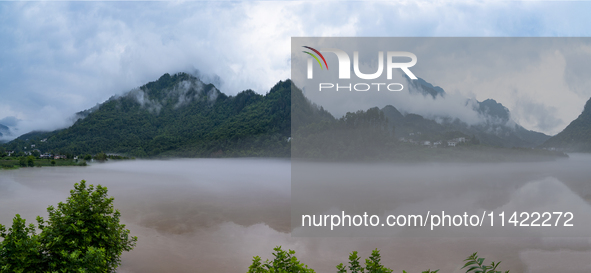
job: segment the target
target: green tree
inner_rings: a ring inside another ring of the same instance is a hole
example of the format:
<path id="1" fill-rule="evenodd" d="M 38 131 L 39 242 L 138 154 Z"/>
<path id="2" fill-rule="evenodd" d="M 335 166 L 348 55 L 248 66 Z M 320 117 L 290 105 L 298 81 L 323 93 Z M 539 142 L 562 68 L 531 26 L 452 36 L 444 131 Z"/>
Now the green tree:
<path id="1" fill-rule="evenodd" d="M 107 155 L 105 153 L 101 152 L 102 153 L 98 153 L 95 157 L 99 162 L 103 162 L 107 160 Z"/>
<path id="2" fill-rule="evenodd" d="M 26 221 L 17 214 L 13 220 L 13 225 L 7 232 L 4 226 L 0 225 L 0 236 L 3 240 L 0 244 L 0 272 L 13 272 L 17 273 L 32 272 L 37 272 L 39 266 L 42 258 L 40 252 L 41 247 L 35 232 L 35 227 L 32 223 L 27 227 Z"/>
<path id="3" fill-rule="evenodd" d="M 247 273 L 277 273 L 308 272 L 312 273 L 315 271 L 310 269 L 305 265 L 299 262 L 294 255 L 296 251 L 290 250 L 287 252 L 282 250 L 281 247 L 276 247 L 274 254 L 275 258 L 271 263 L 268 259 L 265 263 L 261 263 L 261 259 L 258 255 L 253 258 L 253 262 Z M 369 259 L 365 260 L 366 265 L 364 268 L 359 262 L 359 257 L 356 250 L 349 255 L 349 264 L 348 268 L 351 273 L 390 273 L 394 271 L 380 264 L 381 257 L 378 249 L 374 249 Z M 496 270 L 500 262 L 494 262 L 489 266 L 483 265 L 485 259 L 477 257 L 477 253 L 476 252 L 463 261 L 467 262 L 461 269 L 467 268 L 467 273 L 471 272 L 480 273 L 503 273 Z M 347 273 L 347 266 L 342 264 L 337 265 L 338 273 Z M 432 271 L 426 270 L 421 273 L 437 273 L 439 270 Z M 402 273 L 407 273 L 404 269 Z M 509 273 L 509 271 L 504 272 Z"/>
<path id="4" fill-rule="evenodd" d="M 27 166 L 32 167 L 34 167 L 35 161 L 36 158 L 32 155 L 31 155 L 26 158 Z"/>
<path id="5" fill-rule="evenodd" d="M 31 155 L 35 157 L 35 158 L 39 158 L 40 156 L 40 152 L 37 150 L 33 150 L 31 153 Z"/>
<path id="6" fill-rule="evenodd" d="M 55 160 L 51 160 L 51 162 L 50 162 L 52 166 L 55 166 L 56 165 L 56 161 Z"/>
<path id="7" fill-rule="evenodd" d="M 20 157 L 19 160 L 19 165 L 22 167 L 26 167 L 27 165 L 27 158 L 25 157 Z"/>
<path id="8" fill-rule="evenodd" d="M 56 208 L 50 206 L 47 210 L 49 214 L 47 223 L 38 216 L 39 227 L 42 231 L 40 235 L 40 240 L 47 255 L 49 270 L 61 272 L 77 272 L 84 269 L 88 272 L 114 272 L 121 262 L 120 257 L 123 252 L 132 250 L 138 238 L 129 235 L 130 231 L 120 222 L 120 212 L 112 207 L 114 198 L 107 196 L 107 188 L 99 185 L 95 188 L 92 184 L 88 187 L 83 179 L 80 183 L 76 183 L 66 203 L 60 202 Z"/>
<path id="9" fill-rule="evenodd" d="M 370 273 L 390 273 L 394 271 L 380 264 L 381 260 L 381 256 L 379 250 L 375 249 L 369 258 L 364 261 L 366 265 L 364 269 L 359 262 L 359 256 L 357 255 L 357 251 L 353 251 L 349 256 L 349 269 L 351 273 L 361 273 L 365 272 Z M 347 267 L 341 263 L 336 266 L 338 273 L 347 273 Z"/>
<path id="10" fill-rule="evenodd" d="M 274 247 L 275 253 L 273 253 L 274 257 L 275 257 L 273 261 L 266 260 L 263 264 L 261 261 L 261 257 L 257 256 L 253 258 L 253 262 L 249 268 L 248 273 L 314 273 L 315 271 L 299 261 L 294 255 L 295 251 L 291 250 L 287 251 L 282 250 L 280 246 L 275 248 Z"/>
<path id="11" fill-rule="evenodd" d="M 92 158 L 93 157 L 89 154 L 86 154 L 83 159 L 86 161 L 90 161 Z"/>

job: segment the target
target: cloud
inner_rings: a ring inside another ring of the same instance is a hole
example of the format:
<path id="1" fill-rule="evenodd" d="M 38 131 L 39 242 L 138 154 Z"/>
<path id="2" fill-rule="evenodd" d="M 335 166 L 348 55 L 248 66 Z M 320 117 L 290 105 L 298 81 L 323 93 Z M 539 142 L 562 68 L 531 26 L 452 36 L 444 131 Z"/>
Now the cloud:
<path id="1" fill-rule="evenodd" d="M 0 124 L 7 126 L 16 126 L 19 120 L 16 117 L 12 116 L 8 116 L 0 120 Z"/>
<path id="2" fill-rule="evenodd" d="M 407 80 L 404 85 L 409 87 L 410 92 L 401 92 L 401 95 L 392 101 L 395 107 L 404 113 L 412 113 L 421 115 L 427 118 L 437 120 L 443 118 L 459 119 L 469 125 L 476 125 L 487 121 L 488 116 L 483 116 L 477 111 L 478 107 L 478 103 L 474 97 L 468 98 L 461 94 L 447 94 L 444 96 L 438 96 L 434 98 L 430 95 L 425 94 L 413 91 L 416 87 L 412 87 Z"/>
<path id="3" fill-rule="evenodd" d="M 484 39 L 457 41 L 439 41 L 451 45 L 457 45 L 459 49 L 451 50 L 442 49 L 422 59 L 429 65 L 417 68 L 424 77 L 440 85 L 449 93 L 459 93 L 468 96 L 474 96 L 481 101 L 492 97 L 510 110 L 514 120 L 525 128 L 551 134 L 558 133 L 580 114 L 586 101 L 591 97 L 591 89 L 585 89 L 591 85 L 591 81 L 578 74 L 591 70 L 591 64 L 579 62 L 571 56 L 578 56 L 582 59 L 591 58 L 591 53 L 585 50 L 591 42 L 588 38 L 507 38 Z M 574 70 L 580 71 L 576 74 L 570 73 Z M 446 64 L 450 64 L 442 69 Z"/>
<path id="4" fill-rule="evenodd" d="M 0 2 L 0 82 L 4 83 L 0 90 L 0 106 L 12 111 L 0 110 L 0 118 L 13 116 L 32 126 L 19 128 L 20 133 L 33 129 L 54 129 L 70 125 L 63 119 L 107 99 L 157 79 L 161 74 L 199 70 L 205 78 L 214 79 L 221 91 L 231 95 L 248 88 L 263 94 L 278 81 L 290 77 L 290 37 L 307 36 L 586 36 L 591 32 L 585 27 L 590 21 L 584 12 L 590 3 L 470 2 L 354 2 L 212 2 Z M 56 113 L 44 116 L 50 107 Z M 585 94 L 584 88 L 574 92 Z M 540 101 L 545 105 L 551 101 Z"/>

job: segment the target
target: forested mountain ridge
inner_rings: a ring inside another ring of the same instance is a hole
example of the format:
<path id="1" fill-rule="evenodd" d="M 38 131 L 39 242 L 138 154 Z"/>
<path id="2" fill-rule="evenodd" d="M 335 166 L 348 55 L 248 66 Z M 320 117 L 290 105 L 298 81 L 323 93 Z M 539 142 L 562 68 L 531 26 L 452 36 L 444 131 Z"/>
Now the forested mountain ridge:
<path id="1" fill-rule="evenodd" d="M 545 142 L 541 147 L 563 150 L 569 152 L 591 152 L 591 97 L 585 104 L 583 112 L 562 131 Z"/>
<path id="2" fill-rule="evenodd" d="M 485 122 L 475 125 L 469 125 L 458 119 L 440 117 L 438 121 L 411 113 L 402 113 L 391 105 L 379 109 L 375 107 L 365 111 L 361 110 L 336 118 L 319 106 L 313 103 L 289 80 L 279 82 L 265 95 L 258 94 L 251 90 L 242 91 L 235 96 L 227 96 L 211 84 L 205 84 L 195 77 L 185 73 L 178 73 L 173 75 L 165 74 L 157 80 L 118 96 L 114 96 L 101 104 L 76 114 L 77 120 L 71 127 L 51 132 L 33 132 L 23 135 L 3 146 L 7 150 L 26 153 L 35 149 L 42 153 L 81 155 L 103 152 L 138 157 L 239 157 L 243 156 L 286 157 L 293 155 L 307 157 L 332 157 L 336 158 L 353 157 L 360 153 L 370 157 L 388 150 L 399 152 L 403 149 L 408 154 L 421 148 L 406 144 L 411 143 L 441 143 L 446 146 L 447 141 L 459 138 L 491 147 L 534 147 L 548 139 L 546 135 L 528 130 L 510 121 L 510 110 L 493 100 L 472 103 Z M 415 83 L 412 91 L 434 100 L 445 99 L 446 94 L 444 90 L 425 81 Z M 292 136 L 298 144 L 310 142 L 294 150 Z M 354 137 L 347 139 L 340 139 L 349 134 Z M 375 143 L 368 147 L 367 142 Z"/>
<path id="3" fill-rule="evenodd" d="M 476 137 L 482 144 L 499 147 L 526 147 L 530 148 L 538 146 L 551 137 L 550 136 L 526 129 L 512 120 L 510 110 L 493 99 L 487 99 L 483 101 L 477 101 L 473 99 L 465 98 L 465 107 L 478 114 L 481 122 L 469 125 L 463 119 L 450 117 L 445 112 L 438 115 L 422 116 L 416 113 L 402 113 L 392 105 L 388 105 L 381 109 L 388 119 L 389 125 L 395 127 L 395 137 L 400 138 L 413 139 L 418 141 L 427 140 L 434 141 L 452 137 Z M 443 88 L 433 85 L 418 77 L 418 80 L 409 82 L 408 93 L 422 95 L 425 99 L 440 104 L 445 104 L 447 94 Z"/>
<path id="4" fill-rule="evenodd" d="M 9 143 L 6 148 L 19 151 L 35 142 L 35 148 L 43 152 L 79 154 L 104 152 L 123 154 L 142 157 L 163 155 L 200 157 L 223 156 L 289 156 L 289 146 L 288 139 L 291 129 L 290 111 L 291 107 L 291 81 L 282 81 L 277 84 L 265 95 L 260 95 L 251 90 L 241 92 L 235 96 L 227 96 L 211 84 L 205 84 L 195 77 L 185 73 L 171 75 L 165 74 L 157 80 L 119 96 L 115 96 L 94 108 L 79 113 L 80 118 L 69 128 L 47 133 L 32 133 L 24 135 Z"/>

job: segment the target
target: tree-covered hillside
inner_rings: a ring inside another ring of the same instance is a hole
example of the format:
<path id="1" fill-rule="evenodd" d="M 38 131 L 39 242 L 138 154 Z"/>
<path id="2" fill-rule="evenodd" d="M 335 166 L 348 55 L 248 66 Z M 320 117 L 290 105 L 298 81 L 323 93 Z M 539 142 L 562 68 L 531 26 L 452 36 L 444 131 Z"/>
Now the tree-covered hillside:
<path id="1" fill-rule="evenodd" d="M 174 75 L 165 74 L 157 80 L 120 96 L 113 97 L 91 110 L 87 110 L 75 124 L 68 128 L 48 133 L 35 133 L 24 135 L 6 145 L 6 149 L 18 151 L 38 149 L 42 152 L 80 154 L 104 152 L 125 154 L 138 157 L 166 155 L 173 156 L 208 157 L 213 156 L 289 156 L 290 148 L 288 141 L 291 128 L 290 110 L 291 106 L 290 89 L 291 81 L 280 82 L 265 95 L 260 95 L 251 90 L 246 90 L 234 96 L 228 96 L 220 92 L 212 84 L 205 84 L 198 79 L 186 73 L 179 73 Z"/>
<path id="2" fill-rule="evenodd" d="M 423 141 L 427 140 L 432 141 L 451 139 L 457 137 L 470 137 L 478 139 L 480 143 L 487 145 L 498 147 L 526 147 L 531 148 L 539 145 L 550 137 L 545 134 L 528 130 L 517 124 L 507 125 L 511 124 L 509 116 L 509 111 L 501 104 L 491 99 L 482 102 L 478 102 L 479 107 L 478 111 L 486 122 L 470 125 L 458 119 L 451 119 L 447 117 L 440 117 L 439 122 L 424 117 L 420 115 L 409 113 L 403 114 L 392 105 L 388 105 L 381 109 L 389 121 L 389 125 L 395 127 L 395 136 L 398 138 L 413 139 L 419 141 Z"/>
<path id="3" fill-rule="evenodd" d="M 251 90 L 241 92 L 235 96 L 227 96 L 211 84 L 205 84 L 195 77 L 185 73 L 180 73 L 173 75 L 165 74 L 159 79 L 77 114 L 78 119 L 71 127 L 53 132 L 31 132 L 1 146 L 7 151 L 14 151 L 13 156 L 18 157 L 29 154 L 39 157 L 44 153 L 67 155 L 80 155 L 104 153 L 140 157 L 178 156 L 183 157 L 236 157 L 247 156 L 316 158 L 352 160 L 363 159 L 427 160 L 436 159 L 480 160 L 495 161 L 531 153 L 525 150 L 501 148 L 538 146 L 547 136 L 539 133 L 528 131 L 517 125 L 508 127 L 509 115 L 507 108 L 492 100 L 479 103 L 479 111 L 488 122 L 469 126 L 458 119 L 439 122 L 411 113 L 402 114 L 394 106 L 387 106 L 382 109 L 376 107 L 347 114 L 337 119 L 321 107 L 310 102 L 290 80 L 280 81 L 265 95 L 258 94 Z M 420 86 L 421 94 L 439 99 L 445 96 L 444 90 L 422 81 Z"/>
<path id="4" fill-rule="evenodd" d="M 543 145 L 543 147 L 564 150 L 570 152 L 591 152 L 591 98 L 586 103 L 583 112 L 561 132 L 548 140 Z"/>

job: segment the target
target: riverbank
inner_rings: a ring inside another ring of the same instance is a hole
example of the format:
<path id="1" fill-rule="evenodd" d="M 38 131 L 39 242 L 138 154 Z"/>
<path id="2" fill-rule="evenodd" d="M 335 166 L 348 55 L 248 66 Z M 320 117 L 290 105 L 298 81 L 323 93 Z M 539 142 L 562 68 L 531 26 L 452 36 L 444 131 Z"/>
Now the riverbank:
<path id="1" fill-rule="evenodd" d="M 1 160 L 0 161 L 0 169 L 17 169 L 23 167 L 45 167 L 68 166 L 87 166 L 87 162 L 85 160 L 63 159 L 33 159 L 32 161 L 25 158 L 25 161 L 18 158 L 6 158 Z"/>

